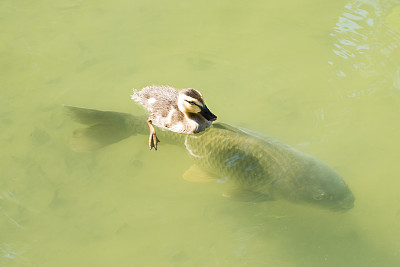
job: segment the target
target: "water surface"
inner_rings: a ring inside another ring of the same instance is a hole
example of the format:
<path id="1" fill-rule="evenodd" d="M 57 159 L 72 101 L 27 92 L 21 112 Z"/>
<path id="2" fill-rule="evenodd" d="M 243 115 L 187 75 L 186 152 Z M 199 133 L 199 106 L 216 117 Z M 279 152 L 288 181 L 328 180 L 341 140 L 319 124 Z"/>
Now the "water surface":
<path id="1" fill-rule="evenodd" d="M 2 30 L 0 46 L 1 67 L 0 82 L 0 266 L 396 266 L 400 264 L 400 204 L 399 189 L 400 128 L 398 120 L 400 108 L 400 10 L 399 1 L 267 1 L 204 1 L 191 3 L 179 1 L 58 1 L 1 1 L 0 6 L 0 23 Z M 342 175 L 356 196 L 355 208 L 346 213 L 337 213 L 279 201 L 254 203 L 232 201 L 221 196 L 226 189 L 223 184 L 197 184 L 182 180 L 182 175 L 192 164 L 184 150 L 161 143 L 159 151 L 147 151 L 147 136 L 136 136 L 92 153 L 74 153 L 68 145 L 69 135 L 78 125 L 65 116 L 61 104 L 144 114 L 130 99 L 131 87 L 139 89 L 149 84 L 166 84 L 179 88 L 194 87 L 202 92 L 210 109 L 223 121 L 270 135 L 328 163 Z"/>

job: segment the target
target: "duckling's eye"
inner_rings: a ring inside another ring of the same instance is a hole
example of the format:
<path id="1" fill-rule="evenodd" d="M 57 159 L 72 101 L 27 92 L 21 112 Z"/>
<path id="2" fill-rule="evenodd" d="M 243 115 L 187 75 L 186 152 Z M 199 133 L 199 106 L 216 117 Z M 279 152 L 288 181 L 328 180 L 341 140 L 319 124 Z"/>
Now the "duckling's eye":
<path id="1" fill-rule="evenodd" d="M 190 103 L 189 104 L 193 105 L 196 104 L 192 101 L 190 101 L 186 100 L 186 102 Z"/>

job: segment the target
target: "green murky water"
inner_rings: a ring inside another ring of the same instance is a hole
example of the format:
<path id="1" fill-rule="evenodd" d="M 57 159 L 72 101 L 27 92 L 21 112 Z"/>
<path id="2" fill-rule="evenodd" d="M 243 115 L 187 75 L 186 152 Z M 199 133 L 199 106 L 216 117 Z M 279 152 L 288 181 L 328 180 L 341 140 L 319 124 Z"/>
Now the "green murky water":
<path id="1" fill-rule="evenodd" d="M 2 30 L 0 46 L 0 148 L 0 266 L 396 266 L 400 265 L 400 170 L 399 166 L 400 150 L 400 8 L 398 1 L 237 1 L 98 1 L 0 1 L 0 25 Z M 328 163 L 342 174 L 356 196 L 355 208 L 346 213 L 337 213 L 284 202 L 244 203 L 222 198 L 223 185 L 189 183 L 180 177 L 192 164 L 181 148 L 161 144 L 158 152 L 148 151 L 145 136 L 136 136 L 93 153 L 75 153 L 69 149 L 68 140 L 72 130 L 79 126 L 64 115 L 61 104 L 144 114 L 129 98 L 132 86 L 139 89 L 149 84 L 167 84 L 179 88 L 194 87 L 202 92 L 210 109 L 223 121 L 268 134 Z"/>

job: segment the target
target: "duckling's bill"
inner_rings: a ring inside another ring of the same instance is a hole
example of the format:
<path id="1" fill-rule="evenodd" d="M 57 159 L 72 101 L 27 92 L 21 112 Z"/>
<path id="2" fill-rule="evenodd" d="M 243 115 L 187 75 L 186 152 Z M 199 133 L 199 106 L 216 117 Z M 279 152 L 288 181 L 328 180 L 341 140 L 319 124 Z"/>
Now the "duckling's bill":
<path id="1" fill-rule="evenodd" d="M 217 116 L 212 113 L 207 107 L 205 104 L 202 108 L 201 106 L 201 111 L 200 113 L 203 117 L 209 121 L 215 121 L 217 118 Z"/>

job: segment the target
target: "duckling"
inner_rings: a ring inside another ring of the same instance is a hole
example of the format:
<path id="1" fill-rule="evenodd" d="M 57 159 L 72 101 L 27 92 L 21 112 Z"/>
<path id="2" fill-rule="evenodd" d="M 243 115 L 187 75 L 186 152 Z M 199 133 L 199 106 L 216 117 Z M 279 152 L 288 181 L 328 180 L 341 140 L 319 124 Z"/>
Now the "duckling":
<path id="1" fill-rule="evenodd" d="M 153 125 L 175 132 L 188 134 L 202 132 L 211 125 L 212 121 L 215 121 L 217 118 L 207 107 L 200 92 L 192 88 L 183 89 L 179 91 L 169 86 L 148 86 L 139 91 L 133 89 L 133 94 L 131 97 L 134 101 L 145 107 L 150 114 L 147 121 L 150 132 L 149 141 L 149 145 L 150 151 L 153 147 L 157 150 L 158 139 Z"/>

